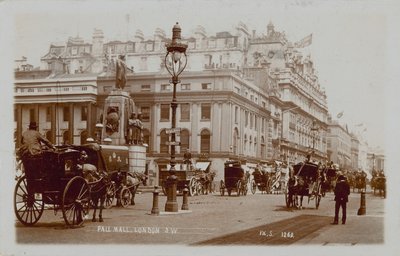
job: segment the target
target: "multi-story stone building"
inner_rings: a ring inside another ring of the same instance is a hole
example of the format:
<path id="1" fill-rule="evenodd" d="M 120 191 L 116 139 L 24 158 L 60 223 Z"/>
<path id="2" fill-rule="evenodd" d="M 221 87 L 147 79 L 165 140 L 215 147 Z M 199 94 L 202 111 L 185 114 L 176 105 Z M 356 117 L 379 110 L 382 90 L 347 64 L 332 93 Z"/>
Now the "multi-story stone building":
<path id="1" fill-rule="evenodd" d="M 347 128 L 342 126 L 336 121 L 330 121 L 328 125 L 328 133 L 327 137 L 328 151 L 328 160 L 338 164 L 341 168 L 348 169 L 348 170 L 352 169 L 352 137 L 349 132 Z"/>
<path id="2" fill-rule="evenodd" d="M 262 162 L 280 159 L 293 163 L 303 160 L 306 154 L 313 153 L 313 157 L 320 161 L 326 160 L 327 105 L 325 92 L 320 88 L 311 58 L 302 56 L 301 51 L 288 41 L 283 33 L 275 31 L 273 25 L 269 23 L 266 36 L 256 36 L 255 30 L 251 35 L 244 23 L 239 23 L 234 32 L 222 31 L 210 37 L 202 26 L 197 27 L 193 36 L 182 40 L 188 44 L 188 65 L 180 77 L 181 81 L 177 87 L 177 127 L 182 128 L 177 140 L 182 143 L 177 155 L 178 163 L 186 149 L 190 150 L 195 160 L 209 161 L 221 179 L 224 161 L 234 158 L 244 160 L 250 168 Z M 156 176 L 159 169 L 166 168 L 169 161 L 169 149 L 165 142 L 169 140 L 166 129 L 170 128 L 172 92 L 169 75 L 164 66 L 166 50 L 165 43 L 169 41 L 161 29 L 156 29 L 153 37 L 146 39 L 141 31 L 137 31 L 133 40 L 124 42 L 116 41 L 105 42 L 101 30 L 95 30 L 91 43 L 85 43 L 81 38 L 70 38 L 65 45 L 51 45 L 49 51 L 42 59 L 42 67 L 52 71 L 45 77 L 27 79 L 17 78 L 24 72 L 17 72 L 16 91 L 16 114 L 17 138 L 30 120 L 38 120 L 41 131 L 55 143 L 67 142 L 79 143 L 89 136 L 94 137 L 95 124 L 99 119 L 105 99 L 115 84 L 114 61 L 120 54 L 126 55 L 126 64 L 133 71 L 128 75 L 125 89 L 134 99 L 137 110 L 143 117 L 145 141 L 148 145 L 148 169 Z"/>

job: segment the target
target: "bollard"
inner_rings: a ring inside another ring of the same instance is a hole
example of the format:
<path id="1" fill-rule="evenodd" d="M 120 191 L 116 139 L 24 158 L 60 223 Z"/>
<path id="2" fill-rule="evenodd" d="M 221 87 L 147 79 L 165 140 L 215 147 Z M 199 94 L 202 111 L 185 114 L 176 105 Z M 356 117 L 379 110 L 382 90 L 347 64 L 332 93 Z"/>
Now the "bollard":
<path id="1" fill-rule="evenodd" d="M 182 205 L 181 210 L 189 210 L 188 203 L 188 189 L 185 185 L 185 187 L 183 191 L 183 201 Z"/>
<path id="2" fill-rule="evenodd" d="M 158 186 L 153 187 L 155 188 L 153 192 L 153 206 L 151 211 L 151 215 L 159 215 L 160 212 L 158 206 L 158 196 L 159 192 L 158 190 Z"/>
<path id="3" fill-rule="evenodd" d="M 366 205 L 365 192 L 361 192 L 360 205 L 360 209 L 359 207 L 357 215 L 365 215 L 366 213 Z"/>

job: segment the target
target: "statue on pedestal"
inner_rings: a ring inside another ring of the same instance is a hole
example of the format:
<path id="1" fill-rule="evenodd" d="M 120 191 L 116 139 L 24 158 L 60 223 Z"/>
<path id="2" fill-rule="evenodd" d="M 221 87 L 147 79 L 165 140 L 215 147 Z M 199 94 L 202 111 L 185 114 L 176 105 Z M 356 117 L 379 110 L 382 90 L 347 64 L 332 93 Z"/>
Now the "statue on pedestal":
<path id="1" fill-rule="evenodd" d="M 126 82 L 126 73 L 127 67 L 125 63 L 125 56 L 120 54 L 116 62 L 116 81 L 115 88 L 123 90 L 125 88 Z"/>

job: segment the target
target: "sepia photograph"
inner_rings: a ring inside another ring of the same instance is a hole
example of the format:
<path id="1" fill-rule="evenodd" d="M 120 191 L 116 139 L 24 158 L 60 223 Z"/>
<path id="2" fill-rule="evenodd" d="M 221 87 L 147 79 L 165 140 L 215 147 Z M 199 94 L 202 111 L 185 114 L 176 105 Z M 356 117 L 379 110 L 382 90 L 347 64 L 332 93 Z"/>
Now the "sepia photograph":
<path id="1" fill-rule="evenodd" d="M 399 173 L 399 72 L 399 28 L 400 4 L 395 1 L 251 0 L 222 0 L 44 1 L 0 1 L 1 111 L 1 170 L 0 255 L 234 255 L 396 255 L 400 233 Z"/>

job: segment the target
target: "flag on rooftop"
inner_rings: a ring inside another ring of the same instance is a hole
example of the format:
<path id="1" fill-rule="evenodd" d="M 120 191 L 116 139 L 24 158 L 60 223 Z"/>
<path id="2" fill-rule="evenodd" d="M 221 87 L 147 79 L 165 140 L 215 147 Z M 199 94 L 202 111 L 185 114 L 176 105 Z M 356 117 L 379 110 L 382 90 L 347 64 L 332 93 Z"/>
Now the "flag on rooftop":
<path id="1" fill-rule="evenodd" d="M 337 118 L 341 118 L 343 116 L 344 112 L 345 111 L 341 111 L 341 112 L 337 114 Z"/>
<path id="2" fill-rule="evenodd" d="M 295 42 L 295 47 L 299 48 L 303 48 L 308 46 L 311 45 L 312 41 L 312 34 L 311 34 L 298 41 L 299 42 Z"/>

